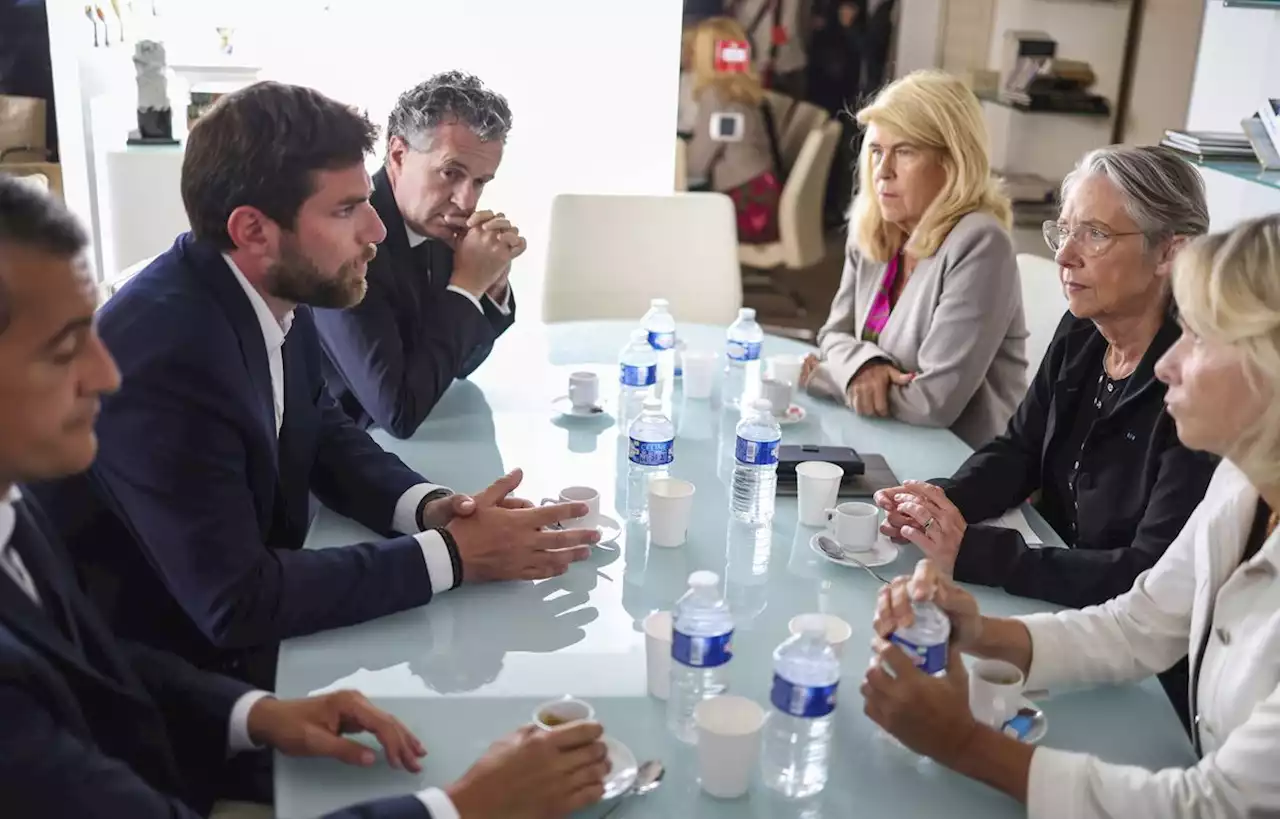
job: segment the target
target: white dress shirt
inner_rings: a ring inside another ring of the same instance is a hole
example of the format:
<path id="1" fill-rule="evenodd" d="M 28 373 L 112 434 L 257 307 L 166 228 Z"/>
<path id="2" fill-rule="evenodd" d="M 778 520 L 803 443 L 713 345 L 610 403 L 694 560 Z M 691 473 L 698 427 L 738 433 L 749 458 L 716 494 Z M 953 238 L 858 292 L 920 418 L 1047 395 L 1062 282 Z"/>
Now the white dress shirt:
<path id="1" fill-rule="evenodd" d="M 503 303 L 498 303 L 487 294 L 483 297 L 491 303 L 504 315 L 510 315 L 511 310 L 510 306 L 511 290 L 508 284 Z M 409 245 L 412 250 L 429 239 L 414 231 L 406 222 L 405 227 Z M 450 284 L 446 289 L 464 296 L 470 301 L 483 313 L 483 306 L 478 298 L 470 292 L 460 287 Z"/>
<path id="2" fill-rule="evenodd" d="M 1163 819 L 1178 816 L 1212 819 L 1280 816 L 1280 605 L 1280 530 L 1269 536 L 1256 555 L 1240 563 L 1257 508 L 1258 493 L 1235 465 L 1223 460 L 1196 511 L 1156 565 L 1138 577 L 1131 591 L 1100 606 L 1021 618 L 1031 634 L 1033 657 L 1027 688 L 1133 682 L 1166 669 L 1190 652 L 1192 669 L 1200 667 L 1195 725 L 1204 755 L 1195 767 L 1154 772 L 1134 766 L 1107 763 L 1092 755 L 1038 747 L 1033 754 L 1028 785 L 1029 819 Z M 1213 628 L 1201 658 L 1199 649 L 1208 628 Z"/>
<path id="3" fill-rule="evenodd" d="M 451 589 L 456 585 L 449 550 L 442 536 L 434 530 L 422 532 L 417 515 L 418 507 L 427 494 L 445 488 L 425 482 L 408 489 L 398 500 L 394 509 L 392 528 L 406 534 L 414 534 L 421 548 L 431 584 L 433 595 Z M 245 293 L 259 321 L 267 354 L 272 384 L 277 435 L 284 417 L 284 369 L 282 347 L 293 320 L 292 312 L 277 320 L 263 298 L 248 281 L 229 255 L 223 254 L 224 259 Z"/>

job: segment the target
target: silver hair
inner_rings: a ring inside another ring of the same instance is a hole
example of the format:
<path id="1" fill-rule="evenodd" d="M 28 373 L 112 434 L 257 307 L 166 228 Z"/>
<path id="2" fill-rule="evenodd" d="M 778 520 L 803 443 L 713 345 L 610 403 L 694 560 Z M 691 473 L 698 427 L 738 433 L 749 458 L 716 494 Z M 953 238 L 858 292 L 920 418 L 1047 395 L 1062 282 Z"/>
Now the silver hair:
<path id="1" fill-rule="evenodd" d="M 1115 145 L 1093 150 L 1084 156 L 1062 183 L 1062 201 L 1066 200 L 1075 186 L 1087 176 L 1097 174 L 1105 176 L 1119 189 L 1125 200 L 1126 210 L 1145 236 L 1148 246 L 1172 236 L 1198 236 L 1207 233 L 1209 228 L 1209 215 L 1203 179 L 1195 168 L 1170 149 L 1153 146 L 1132 147 Z"/>
<path id="2" fill-rule="evenodd" d="M 483 141 L 505 141 L 512 125 L 512 115 L 506 99 L 485 86 L 478 77 L 459 71 L 449 71 L 435 75 L 400 95 L 388 119 L 387 138 L 399 136 L 417 150 L 429 149 L 431 132 L 441 124 L 457 121 L 466 125 Z"/>

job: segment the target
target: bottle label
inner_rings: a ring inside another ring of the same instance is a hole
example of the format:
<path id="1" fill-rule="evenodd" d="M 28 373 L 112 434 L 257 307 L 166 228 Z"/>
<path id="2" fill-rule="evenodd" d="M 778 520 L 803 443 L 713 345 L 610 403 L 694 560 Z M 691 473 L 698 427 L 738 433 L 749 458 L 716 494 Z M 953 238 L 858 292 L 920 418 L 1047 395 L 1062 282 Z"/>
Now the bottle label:
<path id="1" fill-rule="evenodd" d="M 900 646 L 904 651 L 923 672 L 930 675 L 934 675 L 944 671 L 947 666 L 947 646 L 945 642 L 930 646 L 921 646 L 907 640 L 895 633 L 890 635 L 890 641 Z"/>
<path id="2" fill-rule="evenodd" d="M 676 336 L 674 332 L 648 332 L 648 341 L 650 346 L 656 350 L 669 350 L 674 348 L 676 340 Z"/>
<path id="3" fill-rule="evenodd" d="M 727 355 L 730 360 L 739 361 L 754 361 L 759 359 L 761 352 L 761 342 L 751 342 L 729 341 L 727 347 Z"/>
<path id="4" fill-rule="evenodd" d="M 836 705 L 838 682 L 831 685 L 810 687 L 793 684 L 775 673 L 770 700 L 779 712 L 802 718 L 817 718 L 827 716 L 835 710 Z"/>
<path id="5" fill-rule="evenodd" d="M 629 456 L 631 463 L 644 466 L 663 466 L 673 462 L 674 441 L 644 442 L 631 437 Z"/>
<path id="6" fill-rule="evenodd" d="M 687 635 L 673 630 L 672 659 L 686 666 L 704 668 L 717 667 L 728 663 L 733 655 L 732 644 L 733 630 L 721 635 L 705 637 Z"/>
<path id="7" fill-rule="evenodd" d="M 627 386 L 638 387 L 650 386 L 656 383 L 656 365 L 642 366 L 621 365 L 620 383 Z"/>
<path id="8" fill-rule="evenodd" d="M 736 441 L 735 454 L 737 462 L 752 465 L 776 465 L 778 461 L 778 446 L 781 441 L 755 441 L 745 439 L 739 436 Z"/>

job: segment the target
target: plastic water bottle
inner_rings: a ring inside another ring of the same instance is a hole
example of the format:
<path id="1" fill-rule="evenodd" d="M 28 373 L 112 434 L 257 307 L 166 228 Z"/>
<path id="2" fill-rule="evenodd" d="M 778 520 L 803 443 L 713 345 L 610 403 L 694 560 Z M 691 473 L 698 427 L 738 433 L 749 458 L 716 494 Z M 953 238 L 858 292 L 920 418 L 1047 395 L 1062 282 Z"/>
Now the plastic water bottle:
<path id="1" fill-rule="evenodd" d="M 644 520 L 647 516 L 647 496 L 649 480 L 659 477 L 665 477 L 674 458 L 674 424 L 662 411 L 662 402 L 659 398 L 649 397 L 644 400 L 642 411 L 629 428 L 628 517 L 634 520 Z"/>
<path id="2" fill-rule="evenodd" d="M 677 602 L 673 610 L 673 628 L 671 678 L 668 706 L 668 726 L 679 740 L 688 743 L 696 742 L 696 730 L 693 719 L 694 708 L 702 701 L 723 693 L 728 689 L 727 665 L 732 658 L 733 619 L 727 603 L 719 592 L 719 576 L 710 571 L 696 571 L 688 577 L 688 590 Z"/>
<path id="3" fill-rule="evenodd" d="M 766 785 L 788 797 L 803 798 L 820 792 L 827 782 L 840 668 L 839 662 L 826 639 L 824 627 L 807 629 L 783 642 L 774 652 L 774 676 L 770 699 L 772 708 L 765 725 L 761 761 L 762 777 Z"/>
<path id="4" fill-rule="evenodd" d="M 744 395 L 750 400 L 758 390 L 761 350 L 764 332 L 755 319 L 755 309 L 741 308 L 737 319 L 727 329 L 726 376 L 723 395 L 725 403 L 730 406 L 738 406 Z"/>
<path id="5" fill-rule="evenodd" d="M 734 518 L 748 523 L 765 524 L 771 521 L 774 514 L 777 479 L 778 447 L 782 433 L 779 423 L 773 415 L 771 405 L 766 399 L 756 399 L 736 426 L 735 462 L 732 480 L 731 509 Z"/>
<path id="6" fill-rule="evenodd" d="M 946 673 L 948 644 L 951 628 L 950 620 L 942 610 L 930 601 L 913 602 L 914 621 L 911 626 L 896 631 L 890 635 L 889 639 L 900 646 L 922 671 L 933 676 L 942 676 Z"/>
<path id="7" fill-rule="evenodd" d="M 621 424 L 627 425 L 639 415 L 642 400 L 654 392 L 657 381 L 657 354 L 648 343 L 646 332 L 642 329 L 637 329 L 632 332 L 631 337 L 620 353 L 619 360 L 620 369 L 619 380 L 620 385 L 619 418 Z"/>
<path id="8" fill-rule="evenodd" d="M 641 326 L 645 330 L 647 341 L 657 354 L 658 360 L 658 380 L 665 384 L 670 384 L 674 378 L 675 366 L 676 328 L 675 321 L 669 310 L 669 301 L 660 298 L 652 300 L 650 308 L 641 319 Z"/>

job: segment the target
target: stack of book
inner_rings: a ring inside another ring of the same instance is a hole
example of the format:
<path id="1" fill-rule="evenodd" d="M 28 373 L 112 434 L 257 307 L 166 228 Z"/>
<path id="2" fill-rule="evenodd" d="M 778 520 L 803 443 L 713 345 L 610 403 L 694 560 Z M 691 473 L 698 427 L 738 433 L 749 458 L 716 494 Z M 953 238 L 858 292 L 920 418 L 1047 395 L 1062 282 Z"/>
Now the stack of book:
<path id="1" fill-rule="evenodd" d="M 1224 132 L 1173 130 L 1167 130 L 1161 144 L 1165 146 L 1193 156 L 1200 160 L 1211 160 L 1234 159 L 1255 160 L 1255 154 L 1247 137 L 1243 132 Z"/>

